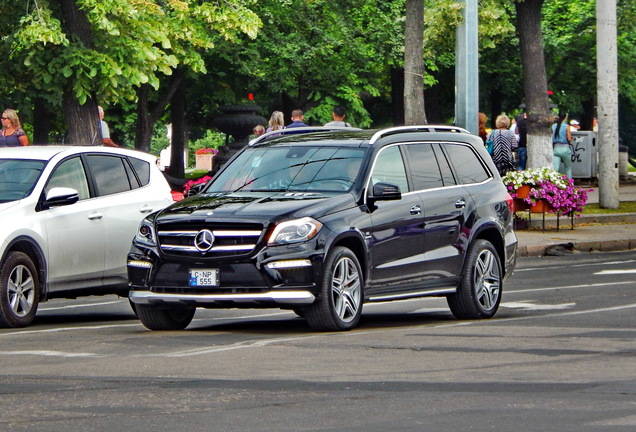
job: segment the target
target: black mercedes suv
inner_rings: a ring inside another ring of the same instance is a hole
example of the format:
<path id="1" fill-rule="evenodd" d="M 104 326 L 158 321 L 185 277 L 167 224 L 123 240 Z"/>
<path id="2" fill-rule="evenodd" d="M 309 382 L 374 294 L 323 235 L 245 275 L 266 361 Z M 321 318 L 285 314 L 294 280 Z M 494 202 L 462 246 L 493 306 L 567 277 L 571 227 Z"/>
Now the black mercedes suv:
<path id="1" fill-rule="evenodd" d="M 144 326 L 156 330 L 183 329 L 189 325 L 197 308 L 243 308 L 274 307 L 294 310 L 312 329 L 325 331 L 348 330 L 358 325 L 363 304 L 428 296 L 445 296 L 453 316 L 462 319 L 490 318 L 498 311 L 505 279 L 513 272 L 516 261 L 517 239 L 513 230 L 512 201 L 479 137 L 457 127 L 424 125 L 397 127 L 374 131 L 348 128 L 300 128 L 266 134 L 252 141 L 234 157 L 198 193 L 147 217 L 140 225 L 127 260 L 131 299 Z"/>

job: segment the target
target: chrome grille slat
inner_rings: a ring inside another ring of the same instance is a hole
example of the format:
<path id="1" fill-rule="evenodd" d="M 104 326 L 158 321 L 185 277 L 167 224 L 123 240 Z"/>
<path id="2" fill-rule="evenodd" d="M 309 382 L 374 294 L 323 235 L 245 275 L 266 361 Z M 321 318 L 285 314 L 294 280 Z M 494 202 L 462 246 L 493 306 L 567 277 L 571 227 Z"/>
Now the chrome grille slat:
<path id="1" fill-rule="evenodd" d="M 229 251 L 251 251 L 257 245 L 253 244 L 245 244 L 247 245 L 229 246 L 220 246 L 212 247 L 208 253 L 212 252 Z M 181 246 L 165 245 L 161 245 L 161 250 L 177 251 L 198 252 L 195 246 Z"/>
<path id="2" fill-rule="evenodd" d="M 258 240 L 263 233 L 262 229 L 253 229 L 257 227 L 253 224 L 248 227 L 244 225 L 245 229 L 238 226 L 235 228 L 226 223 L 221 227 L 216 226 L 212 223 L 204 224 L 192 224 L 175 226 L 168 224 L 158 227 L 157 233 L 161 250 L 172 255 L 190 256 L 194 255 L 219 257 L 226 256 L 234 256 L 251 252 L 256 246 Z M 205 253 L 198 250 L 194 244 L 194 240 L 199 231 L 204 229 L 210 230 L 215 237 L 215 241 L 213 247 Z"/>
<path id="3" fill-rule="evenodd" d="M 239 231 L 237 230 L 233 231 L 227 230 L 212 230 L 213 235 L 216 237 L 247 237 L 252 236 L 257 237 L 261 235 L 261 231 L 251 230 L 253 231 Z M 167 236 L 190 236 L 194 237 L 198 232 L 198 231 L 160 231 L 160 235 Z"/>

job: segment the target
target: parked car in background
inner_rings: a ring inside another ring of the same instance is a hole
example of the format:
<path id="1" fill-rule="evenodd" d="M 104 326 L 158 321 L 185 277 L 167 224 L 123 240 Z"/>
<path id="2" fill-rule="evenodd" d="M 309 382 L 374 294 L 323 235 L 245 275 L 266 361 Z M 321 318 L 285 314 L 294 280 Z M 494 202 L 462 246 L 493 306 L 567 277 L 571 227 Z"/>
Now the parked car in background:
<path id="1" fill-rule="evenodd" d="M 432 296 L 445 296 L 452 313 L 459 318 L 476 319 L 493 317 L 498 308 L 505 279 L 513 272 L 516 260 L 517 239 L 513 231 L 513 203 L 479 137 L 459 128 L 446 126 L 410 126 L 373 131 L 352 129 L 298 128 L 262 135 L 237 154 L 196 194 L 146 217 L 140 226 L 128 257 L 131 297 L 141 322 L 150 329 L 182 329 L 190 324 L 196 308 L 271 307 L 290 309 L 306 319 L 311 329 L 332 331 L 353 329 L 358 323 L 364 303 Z"/>
<path id="2" fill-rule="evenodd" d="M 126 256 L 141 220 L 149 214 L 174 202 L 168 184 L 156 165 L 156 157 L 140 152 L 118 148 L 53 146 L 0 148 L 0 327 L 20 327 L 29 325 L 34 319 L 39 303 L 55 297 L 70 298 L 86 295 L 116 294 L 127 297 Z"/>

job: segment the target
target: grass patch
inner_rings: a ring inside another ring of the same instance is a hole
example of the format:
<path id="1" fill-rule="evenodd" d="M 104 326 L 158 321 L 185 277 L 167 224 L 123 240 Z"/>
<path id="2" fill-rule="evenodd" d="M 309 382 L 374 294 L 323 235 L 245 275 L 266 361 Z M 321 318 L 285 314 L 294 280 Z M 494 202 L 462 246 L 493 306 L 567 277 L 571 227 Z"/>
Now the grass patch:
<path id="1" fill-rule="evenodd" d="M 206 175 L 208 171 L 206 170 L 193 170 L 185 173 L 185 178 L 188 180 L 195 180 L 200 178 Z"/>
<path id="2" fill-rule="evenodd" d="M 636 201 L 625 201 L 619 203 L 619 209 L 604 209 L 599 206 L 600 205 L 595 203 L 591 204 L 588 204 L 584 206 L 583 214 L 591 215 L 596 214 L 602 214 L 625 213 L 636 213 Z"/>

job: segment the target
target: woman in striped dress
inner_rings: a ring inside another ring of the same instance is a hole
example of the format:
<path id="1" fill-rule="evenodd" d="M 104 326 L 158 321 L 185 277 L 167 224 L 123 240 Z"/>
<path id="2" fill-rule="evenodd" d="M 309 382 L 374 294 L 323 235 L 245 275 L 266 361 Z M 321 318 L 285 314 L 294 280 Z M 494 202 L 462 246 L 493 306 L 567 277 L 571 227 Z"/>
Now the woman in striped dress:
<path id="1" fill-rule="evenodd" d="M 516 149 L 516 134 L 509 130 L 510 124 L 510 118 L 504 114 L 500 114 L 497 118 L 495 123 L 496 129 L 490 133 L 489 140 L 493 142 L 492 159 L 496 166 L 499 173 L 502 177 L 509 171 L 515 170 L 514 162 L 512 152 L 514 147 Z"/>

